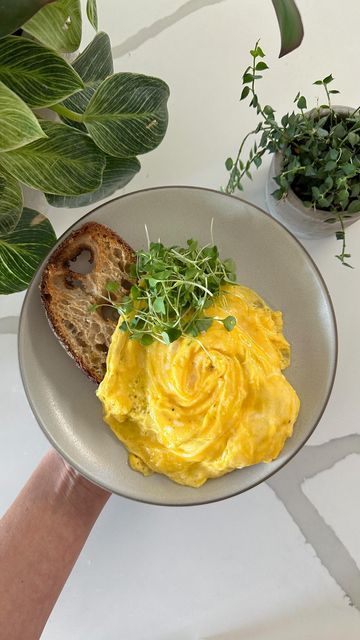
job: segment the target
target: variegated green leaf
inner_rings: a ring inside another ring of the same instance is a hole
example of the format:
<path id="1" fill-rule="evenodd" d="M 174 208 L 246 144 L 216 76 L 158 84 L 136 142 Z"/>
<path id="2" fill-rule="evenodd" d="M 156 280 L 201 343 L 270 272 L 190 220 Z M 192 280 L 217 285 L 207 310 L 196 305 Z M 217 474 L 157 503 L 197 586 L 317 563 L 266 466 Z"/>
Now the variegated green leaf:
<path id="1" fill-rule="evenodd" d="M 88 19 L 91 24 L 96 31 L 98 30 L 98 24 L 97 5 L 96 0 L 87 0 L 86 10 Z"/>
<path id="2" fill-rule="evenodd" d="M 113 62 L 111 50 L 111 43 L 108 35 L 103 32 L 99 32 L 85 49 L 79 55 L 72 64 L 77 73 L 82 79 L 86 86 L 97 86 L 98 81 L 101 81 L 113 74 Z"/>
<path id="3" fill-rule="evenodd" d="M 169 89 L 166 83 L 159 79 L 142 75 L 129 73 L 118 73 L 109 77 L 102 82 L 89 102 L 84 115 L 84 123 L 92 138 L 99 147 L 108 154 L 120 157 L 130 157 L 151 151 L 160 144 L 166 132 L 168 120 L 167 103 L 169 95 Z"/>
<path id="4" fill-rule="evenodd" d="M 279 25 L 281 37 L 281 49 L 279 57 L 283 56 L 297 48 L 301 44 L 304 34 L 303 25 L 299 11 L 294 0 L 272 0 Z"/>
<path id="5" fill-rule="evenodd" d="M 46 6 L 42 9 L 29 21 L 24 24 L 23 28 L 42 43 L 59 52 L 70 52 L 75 51 L 80 47 L 82 26 L 80 0 L 58 0 L 55 2 Z"/>
<path id="6" fill-rule="evenodd" d="M 44 138 L 45 136 L 36 117 L 27 105 L 10 89 L 0 80 L 0 157 L 2 156 L 2 152 L 18 148 L 40 138 Z"/>
<path id="7" fill-rule="evenodd" d="M 42 126 L 47 136 L 46 139 L 37 141 L 19 149 L 0 155 L 0 165 L 20 181 L 29 186 L 44 192 L 62 195 L 77 195 L 98 189 L 101 184 L 103 170 L 105 166 L 105 157 L 89 137 L 85 134 L 65 125 L 46 121 L 42 121 Z"/>
<path id="8" fill-rule="evenodd" d="M 20 218 L 23 206 L 23 197 L 20 183 L 14 177 L 2 171 L 0 174 L 0 236 L 10 232 L 15 228 Z"/>
<path id="9" fill-rule="evenodd" d="M 0 80 L 12 90 L 30 106 L 35 108 L 48 106 L 63 100 L 68 96 L 83 88 L 83 82 L 74 69 L 62 58 L 54 52 L 35 42 L 24 37 L 8 36 L 0 40 Z"/>
<path id="10" fill-rule="evenodd" d="M 38 11 L 46 4 L 55 0 L 11 0 L 11 2 L 4 0 L 0 4 L 0 38 L 14 32 L 33 16 Z"/>
<path id="11" fill-rule="evenodd" d="M 9 294 L 26 289 L 38 267 L 56 241 L 55 233 L 48 219 L 38 212 L 31 209 L 24 208 L 19 222 L 14 230 L 7 234 L 0 237 L 0 294 Z"/>
<path id="12" fill-rule="evenodd" d="M 135 158 L 117 158 L 110 156 L 106 156 L 106 162 L 101 187 L 96 191 L 86 194 L 78 196 L 58 196 L 49 194 L 45 194 L 48 201 L 52 206 L 66 208 L 70 208 L 90 205 L 111 195 L 129 183 L 140 169 L 140 162 Z"/>
<path id="13" fill-rule="evenodd" d="M 85 84 L 85 89 L 76 93 L 62 103 L 69 109 L 78 113 L 83 113 L 100 82 L 113 73 L 113 62 L 111 50 L 111 45 L 109 37 L 106 33 L 99 32 L 92 41 L 81 54 L 77 57 L 73 63 L 73 67 Z M 86 130 L 85 126 L 80 123 L 72 121 L 63 117 L 64 122 L 81 130 Z"/>

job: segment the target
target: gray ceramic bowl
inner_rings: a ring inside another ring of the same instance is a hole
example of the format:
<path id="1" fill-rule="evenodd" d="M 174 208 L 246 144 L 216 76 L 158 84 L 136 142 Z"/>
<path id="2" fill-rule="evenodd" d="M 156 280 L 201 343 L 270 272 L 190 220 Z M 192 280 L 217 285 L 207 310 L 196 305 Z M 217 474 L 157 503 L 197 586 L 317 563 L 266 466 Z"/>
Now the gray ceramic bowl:
<path id="1" fill-rule="evenodd" d="M 272 307 L 283 311 L 285 334 L 292 346 L 292 363 L 286 374 L 301 399 L 301 409 L 294 431 L 277 460 L 269 464 L 262 464 L 235 471 L 218 479 L 211 480 L 198 489 L 179 486 L 160 474 L 145 478 L 128 467 L 126 450 L 102 421 L 101 406 L 95 395 L 95 387 L 74 364 L 60 345 L 48 325 L 39 296 L 40 269 L 29 288 L 22 310 L 19 334 L 19 355 L 23 383 L 32 409 L 44 433 L 64 458 L 90 480 L 120 495 L 146 502 L 165 505 L 190 505 L 210 502 L 230 497 L 253 487 L 277 471 L 295 455 L 304 444 L 318 423 L 328 401 L 334 379 L 337 356 L 337 335 L 334 313 L 326 286 L 314 263 L 300 244 L 286 229 L 260 209 L 240 199 L 209 190 L 190 187 L 166 187 L 132 193 L 103 204 L 77 222 L 72 229 L 92 220 L 109 225 L 136 249 L 146 245 L 144 223 L 148 226 L 150 237 L 171 244 L 183 244 L 191 236 L 205 244 L 210 241 L 210 224 L 214 217 L 214 237 L 223 257 L 233 257 L 237 264 L 238 281 L 257 291 Z"/>

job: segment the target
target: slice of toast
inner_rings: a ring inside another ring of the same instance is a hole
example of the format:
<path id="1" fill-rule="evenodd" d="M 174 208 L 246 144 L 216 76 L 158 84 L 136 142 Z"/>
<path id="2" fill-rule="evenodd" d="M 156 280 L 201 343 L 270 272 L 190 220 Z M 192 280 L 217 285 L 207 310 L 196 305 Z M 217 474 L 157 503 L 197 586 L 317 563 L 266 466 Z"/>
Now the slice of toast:
<path id="1" fill-rule="evenodd" d="M 102 307 L 92 313 L 88 306 L 105 302 L 101 296 L 109 296 L 105 288 L 108 281 L 117 281 L 120 285 L 119 292 L 109 294 L 114 302 L 118 302 L 131 288 L 128 272 L 129 265 L 135 261 L 135 254 L 132 248 L 111 229 L 95 222 L 89 222 L 73 232 L 54 251 L 44 269 L 40 286 L 41 296 L 50 325 L 63 346 L 87 375 L 97 383 L 103 379 L 106 369 L 106 358 L 112 335 L 119 317 L 117 311 L 108 307 Z"/>

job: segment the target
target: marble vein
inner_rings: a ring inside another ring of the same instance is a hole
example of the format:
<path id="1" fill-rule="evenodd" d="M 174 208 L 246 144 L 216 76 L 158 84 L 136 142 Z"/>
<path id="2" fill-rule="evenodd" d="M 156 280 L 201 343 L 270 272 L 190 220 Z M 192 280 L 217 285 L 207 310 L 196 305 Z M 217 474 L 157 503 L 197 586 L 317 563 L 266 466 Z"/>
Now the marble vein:
<path id="1" fill-rule="evenodd" d="M 143 28 L 120 44 L 112 48 L 113 59 L 119 58 L 133 51 L 141 46 L 146 42 L 154 38 L 167 29 L 190 15 L 208 6 L 219 4 L 227 0 L 189 0 L 172 13 L 157 20 L 150 25 Z"/>
<path id="2" fill-rule="evenodd" d="M 360 454 L 360 434 L 350 434 L 330 441 L 321 445 L 307 446 L 285 467 L 279 472 L 270 478 L 267 483 L 275 493 L 301 531 L 307 543 L 311 545 L 320 561 L 349 599 L 350 604 L 354 606 L 360 611 L 360 570 L 356 563 L 331 526 L 327 524 L 311 501 L 306 497 L 301 488 L 304 481 L 334 466 L 337 462 L 354 453 Z"/>

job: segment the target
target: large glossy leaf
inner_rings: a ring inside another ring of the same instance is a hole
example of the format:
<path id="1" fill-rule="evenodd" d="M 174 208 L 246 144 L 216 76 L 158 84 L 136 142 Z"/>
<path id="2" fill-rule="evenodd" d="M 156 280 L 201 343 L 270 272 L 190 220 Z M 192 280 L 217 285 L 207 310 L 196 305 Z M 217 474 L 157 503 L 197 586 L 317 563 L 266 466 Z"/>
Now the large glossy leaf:
<path id="1" fill-rule="evenodd" d="M 46 121 L 42 121 L 42 127 L 48 137 L 6 154 L 0 154 L 0 165 L 20 181 L 29 186 L 44 192 L 62 195 L 76 195 L 95 190 L 101 185 L 103 170 L 105 166 L 105 157 L 89 137 L 85 134 L 65 125 Z"/>
<path id="2" fill-rule="evenodd" d="M 0 236 L 4 234 L 8 233 L 14 229 L 19 221 L 23 206 L 23 197 L 21 187 L 19 181 L 14 178 L 10 175 L 4 172 L 0 172 Z"/>
<path id="3" fill-rule="evenodd" d="M 55 0 L 13 0 L 9 1 L 3 0 L 0 4 L 0 38 L 14 32 L 33 16 L 34 14 L 46 4 Z"/>
<path id="4" fill-rule="evenodd" d="M 45 136 L 36 117 L 27 105 L 10 89 L 0 80 L 0 158 L 1 152 L 19 148 L 20 147 Z"/>
<path id="5" fill-rule="evenodd" d="M 99 32 L 92 41 L 81 54 L 77 57 L 73 63 L 73 67 L 85 84 L 85 89 L 76 93 L 62 103 L 69 109 L 78 113 L 83 113 L 100 82 L 113 73 L 113 61 L 109 36 L 105 33 Z M 86 130 L 85 126 L 79 123 L 63 118 L 64 122 L 81 130 Z"/>
<path id="6" fill-rule="evenodd" d="M 299 11 L 294 0 L 272 0 L 279 25 L 281 36 L 281 48 L 279 57 L 281 57 L 296 49 L 301 44 L 304 34 L 303 25 Z"/>
<path id="7" fill-rule="evenodd" d="M 58 0 L 52 4 L 46 6 L 42 9 L 29 21 L 24 24 L 24 29 L 41 42 L 59 52 L 70 52 L 75 51 L 80 47 L 82 26 L 80 0 Z"/>
<path id="8" fill-rule="evenodd" d="M 24 207 L 19 223 L 13 231 L 0 237 L 0 294 L 8 294 L 23 290 L 27 287 L 38 267 L 56 241 L 55 233 L 48 219 L 38 212 Z"/>
<path id="9" fill-rule="evenodd" d="M 31 40 L 22 37 L 8 36 L 0 40 L 0 81 L 2 81 L 30 106 L 35 108 L 48 106 L 63 100 L 68 96 L 83 88 L 83 82 L 72 66 L 67 63 L 64 59 L 51 50 Z"/>
<path id="10" fill-rule="evenodd" d="M 111 195 L 129 183 L 140 169 L 140 162 L 135 158 L 118 158 L 110 156 L 106 156 L 106 162 L 101 187 L 96 191 L 86 194 L 78 196 L 58 196 L 49 194 L 45 194 L 48 201 L 52 206 L 66 208 L 70 208 L 90 205 Z"/>
<path id="11" fill-rule="evenodd" d="M 97 86 L 98 81 L 101 81 L 113 73 L 113 62 L 111 50 L 111 43 L 108 35 L 103 32 L 99 32 L 79 56 L 72 63 L 74 68 L 87 86 Z"/>
<path id="12" fill-rule="evenodd" d="M 98 21 L 97 8 L 97 4 L 96 0 L 87 0 L 86 8 L 87 16 L 90 22 L 96 31 L 98 30 Z"/>
<path id="13" fill-rule="evenodd" d="M 88 104 L 84 116 L 84 122 L 88 131 L 95 142 L 101 149 L 110 155 L 121 157 L 130 157 L 151 151 L 160 144 L 166 132 L 168 120 L 167 103 L 169 95 L 169 89 L 166 83 L 159 79 L 142 75 L 129 73 L 117 73 L 104 80 L 98 88 Z"/>

